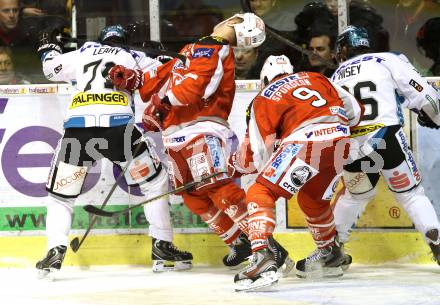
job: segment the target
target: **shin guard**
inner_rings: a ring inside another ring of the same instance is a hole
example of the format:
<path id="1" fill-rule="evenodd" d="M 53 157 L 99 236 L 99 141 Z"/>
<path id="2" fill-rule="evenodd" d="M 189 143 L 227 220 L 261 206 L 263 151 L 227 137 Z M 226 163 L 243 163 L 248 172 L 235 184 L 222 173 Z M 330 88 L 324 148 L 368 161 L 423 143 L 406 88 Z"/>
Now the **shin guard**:
<path id="1" fill-rule="evenodd" d="M 201 219 L 208 224 L 209 228 L 215 232 L 226 244 L 230 245 L 235 240 L 236 240 L 240 233 L 241 232 L 235 223 L 224 213 L 216 207 L 212 205 L 207 212 L 200 215 Z"/>
<path id="2" fill-rule="evenodd" d="M 267 238 L 272 235 L 276 224 L 274 211 L 275 203 L 275 198 L 268 188 L 259 183 L 256 183 L 249 188 L 246 199 L 249 216 L 249 238 L 251 242 L 252 251 L 254 252 L 264 248 L 268 247 Z"/>

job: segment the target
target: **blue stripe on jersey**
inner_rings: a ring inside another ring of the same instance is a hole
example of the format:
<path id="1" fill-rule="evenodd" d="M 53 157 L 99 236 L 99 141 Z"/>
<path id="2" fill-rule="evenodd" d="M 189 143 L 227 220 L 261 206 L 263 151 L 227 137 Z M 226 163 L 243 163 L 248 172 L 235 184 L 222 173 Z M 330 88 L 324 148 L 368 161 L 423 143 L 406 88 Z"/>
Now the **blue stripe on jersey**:
<path id="1" fill-rule="evenodd" d="M 396 113 L 399 119 L 399 123 L 403 128 L 404 124 L 404 117 L 401 105 L 404 102 L 405 98 L 405 97 L 398 94 L 396 89 L 395 91 L 395 95 L 397 107 L 397 113 Z"/>
<path id="2" fill-rule="evenodd" d="M 377 146 L 378 142 L 379 139 L 383 139 L 383 137 L 385 134 L 388 128 L 389 127 L 384 127 L 380 129 L 379 129 L 376 133 L 369 141 L 372 146 L 374 150 L 377 150 Z"/>
<path id="3" fill-rule="evenodd" d="M 83 117 L 72 117 L 70 118 L 64 122 L 64 128 L 80 128 L 85 127 L 85 118 Z"/>
<path id="4" fill-rule="evenodd" d="M 117 114 L 119 115 L 113 115 L 109 117 L 109 121 L 108 126 L 110 127 L 114 127 L 123 125 L 127 125 L 129 123 L 133 122 L 133 116 L 128 114 L 129 115 L 123 115 Z M 79 116 L 75 117 L 72 117 L 63 123 L 64 128 L 77 128 L 94 127 L 92 126 L 86 126 L 86 124 L 85 117 Z"/>

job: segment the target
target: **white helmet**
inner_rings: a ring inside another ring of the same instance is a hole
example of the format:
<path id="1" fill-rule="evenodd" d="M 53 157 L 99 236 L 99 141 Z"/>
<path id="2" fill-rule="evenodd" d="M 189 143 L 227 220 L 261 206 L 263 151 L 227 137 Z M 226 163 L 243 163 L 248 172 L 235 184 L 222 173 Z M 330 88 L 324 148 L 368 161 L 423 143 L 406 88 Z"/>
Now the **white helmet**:
<path id="1" fill-rule="evenodd" d="M 262 86 L 265 86 L 273 80 L 277 76 L 281 74 L 289 74 L 293 73 L 293 67 L 291 64 L 289 59 L 284 55 L 277 56 L 271 55 L 266 60 L 263 66 L 260 74 L 260 78 Z"/>
<path id="2" fill-rule="evenodd" d="M 261 45 L 265 40 L 266 35 L 265 32 L 265 24 L 261 18 L 252 13 L 246 13 L 242 14 L 237 14 L 220 23 L 217 27 L 225 23 L 230 26 L 234 28 L 236 35 L 237 47 L 248 48 L 255 48 Z M 234 24 L 228 22 L 237 17 L 240 18 L 244 21 Z"/>

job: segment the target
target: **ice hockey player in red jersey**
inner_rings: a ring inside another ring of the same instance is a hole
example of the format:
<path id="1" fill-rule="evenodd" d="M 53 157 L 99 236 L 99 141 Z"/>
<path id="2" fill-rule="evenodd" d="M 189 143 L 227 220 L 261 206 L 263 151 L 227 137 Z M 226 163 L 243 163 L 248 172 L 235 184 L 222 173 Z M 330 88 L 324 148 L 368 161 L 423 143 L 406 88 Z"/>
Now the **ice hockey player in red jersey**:
<path id="1" fill-rule="evenodd" d="M 298 262 L 296 268 L 297 276 L 304 277 L 316 272 L 323 272 L 327 275 L 342 275 L 341 263 L 342 255 L 339 246 L 330 202 L 347 150 L 350 128 L 360 121 L 361 107 L 355 99 L 341 88 L 331 84 L 326 77 L 318 73 L 308 72 L 292 73 L 293 69 L 287 57 L 283 56 L 269 56 L 260 72 L 264 87 L 254 99 L 248 109 L 248 127 L 244 142 L 234 159 L 235 169 L 244 174 L 257 170 L 259 174 L 255 182 L 247 191 L 246 200 L 249 216 L 249 233 L 253 254 L 253 259 L 250 265 L 236 275 L 235 280 L 240 290 L 270 285 L 277 282 L 277 268 L 274 256 L 268 249 L 268 239 L 272 234 L 275 227 L 275 217 L 274 212 L 275 202 L 280 196 L 289 199 L 297 193 L 297 198 L 317 247 L 311 256 Z M 274 149 L 275 142 L 279 148 Z"/>
<path id="2" fill-rule="evenodd" d="M 143 100 L 149 102 L 144 113 L 144 125 L 151 130 L 162 130 L 163 139 L 169 158 L 169 171 L 175 187 L 182 185 L 215 172 L 228 172 L 228 158 L 238 144 L 235 134 L 229 127 L 227 120 L 231 110 L 235 92 L 233 46 L 248 47 L 258 47 L 265 39 L 264 22 L 252 13 L 234 15 L 216 26 L 212 34 L 184 47 L 181 52 L 188 58 L 185 63 L 175 59 L 156 69 L 144 74 L 140 71 L 129 69 L 116 65 L 109 73 L 115 86 L 121 88 L 138 89 Z M 224 262 L 226 266 L 235 266 L 251 254 L 250 246 L 245 236 L 247 232 L 247 211 L 244 191 L 236 185 L 228 174 L 221 174 L 193 190 L 182 193 L 185 204 L 194 213 L 200 216 L 231 248 L 231 255 L 225 257 Z M 278 258 L 277 264 L 281 267 L 288 258 L 288 252 L 273 240 L 273 250 Z"/>

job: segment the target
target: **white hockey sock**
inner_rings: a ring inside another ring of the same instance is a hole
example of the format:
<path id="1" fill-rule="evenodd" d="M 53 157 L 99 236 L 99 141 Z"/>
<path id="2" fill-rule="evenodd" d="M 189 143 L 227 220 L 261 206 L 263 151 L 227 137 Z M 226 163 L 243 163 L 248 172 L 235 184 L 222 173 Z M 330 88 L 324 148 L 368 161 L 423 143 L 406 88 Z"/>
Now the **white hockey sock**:
<path id="1" fill-rule="evenodd" d="M 420 185 L 413 189 L 408 192 L 402 193 L 394 193 L 395 198 L 402 206 L 405 210 L 419 232 L 421 232 L 426 241 L 425 233 L 430 230 L 435 228 L 440 229 L 440 224 L 435 211 L 430 201 L 424 193 L 424 188 Z"/>
<path id="2" fill-rule="evenodd" d="M 171 242 L 173 238 L 173 234 L 170 215 L 170 210 L 168 202 L 168 197 L 165 197 L 144 205 L 144 211 L 146 218 L 149 223 L 149 236 L 158 239 Z M 144 194 L 146 199 L 158 196 L 168 191 L 168 177 L 164 169 L 153 181 L 141 185 L 141 189 Z"/>
<path id="3" fill-rule="evenodd" d="M 172 226 L 171 225 L 170 212 L 168 202 L 168 197 L 166 197 L 144 205 L 144 211 L 146 218 L 149 223 L 149 236 L 158 239 L 171 242 L 173 238 Z M 153 195 L 151 196 L 157 196 Z"/>
<path id="4" fill-rule="evenodd" d="M 351 233 L 352 226 L 356 223 L 361 214 L 362 214 L 371 198 L 356 198 L 347 191 L 349 190 L 345 190 L 345 193 L 339 197 L 335 205 L 333 213 L 337 232 L 338 232 L 339 241 L 343 243 L 347 242 Z"/>
<path id="5" fill-rule="evenodd" d="M 52 196 L 48 196 L 47 211 L 46 222 L 46 226 L 47 246 L 48 250 L 54 247 L 61 245 L 67 246 L 68 242 L 68 235 L 71 227 L 72 217 L 73 210 L 72 209 L 67 202 L 64 202 Z M 74 200 L 69 200 L 73 204 Z"/>

